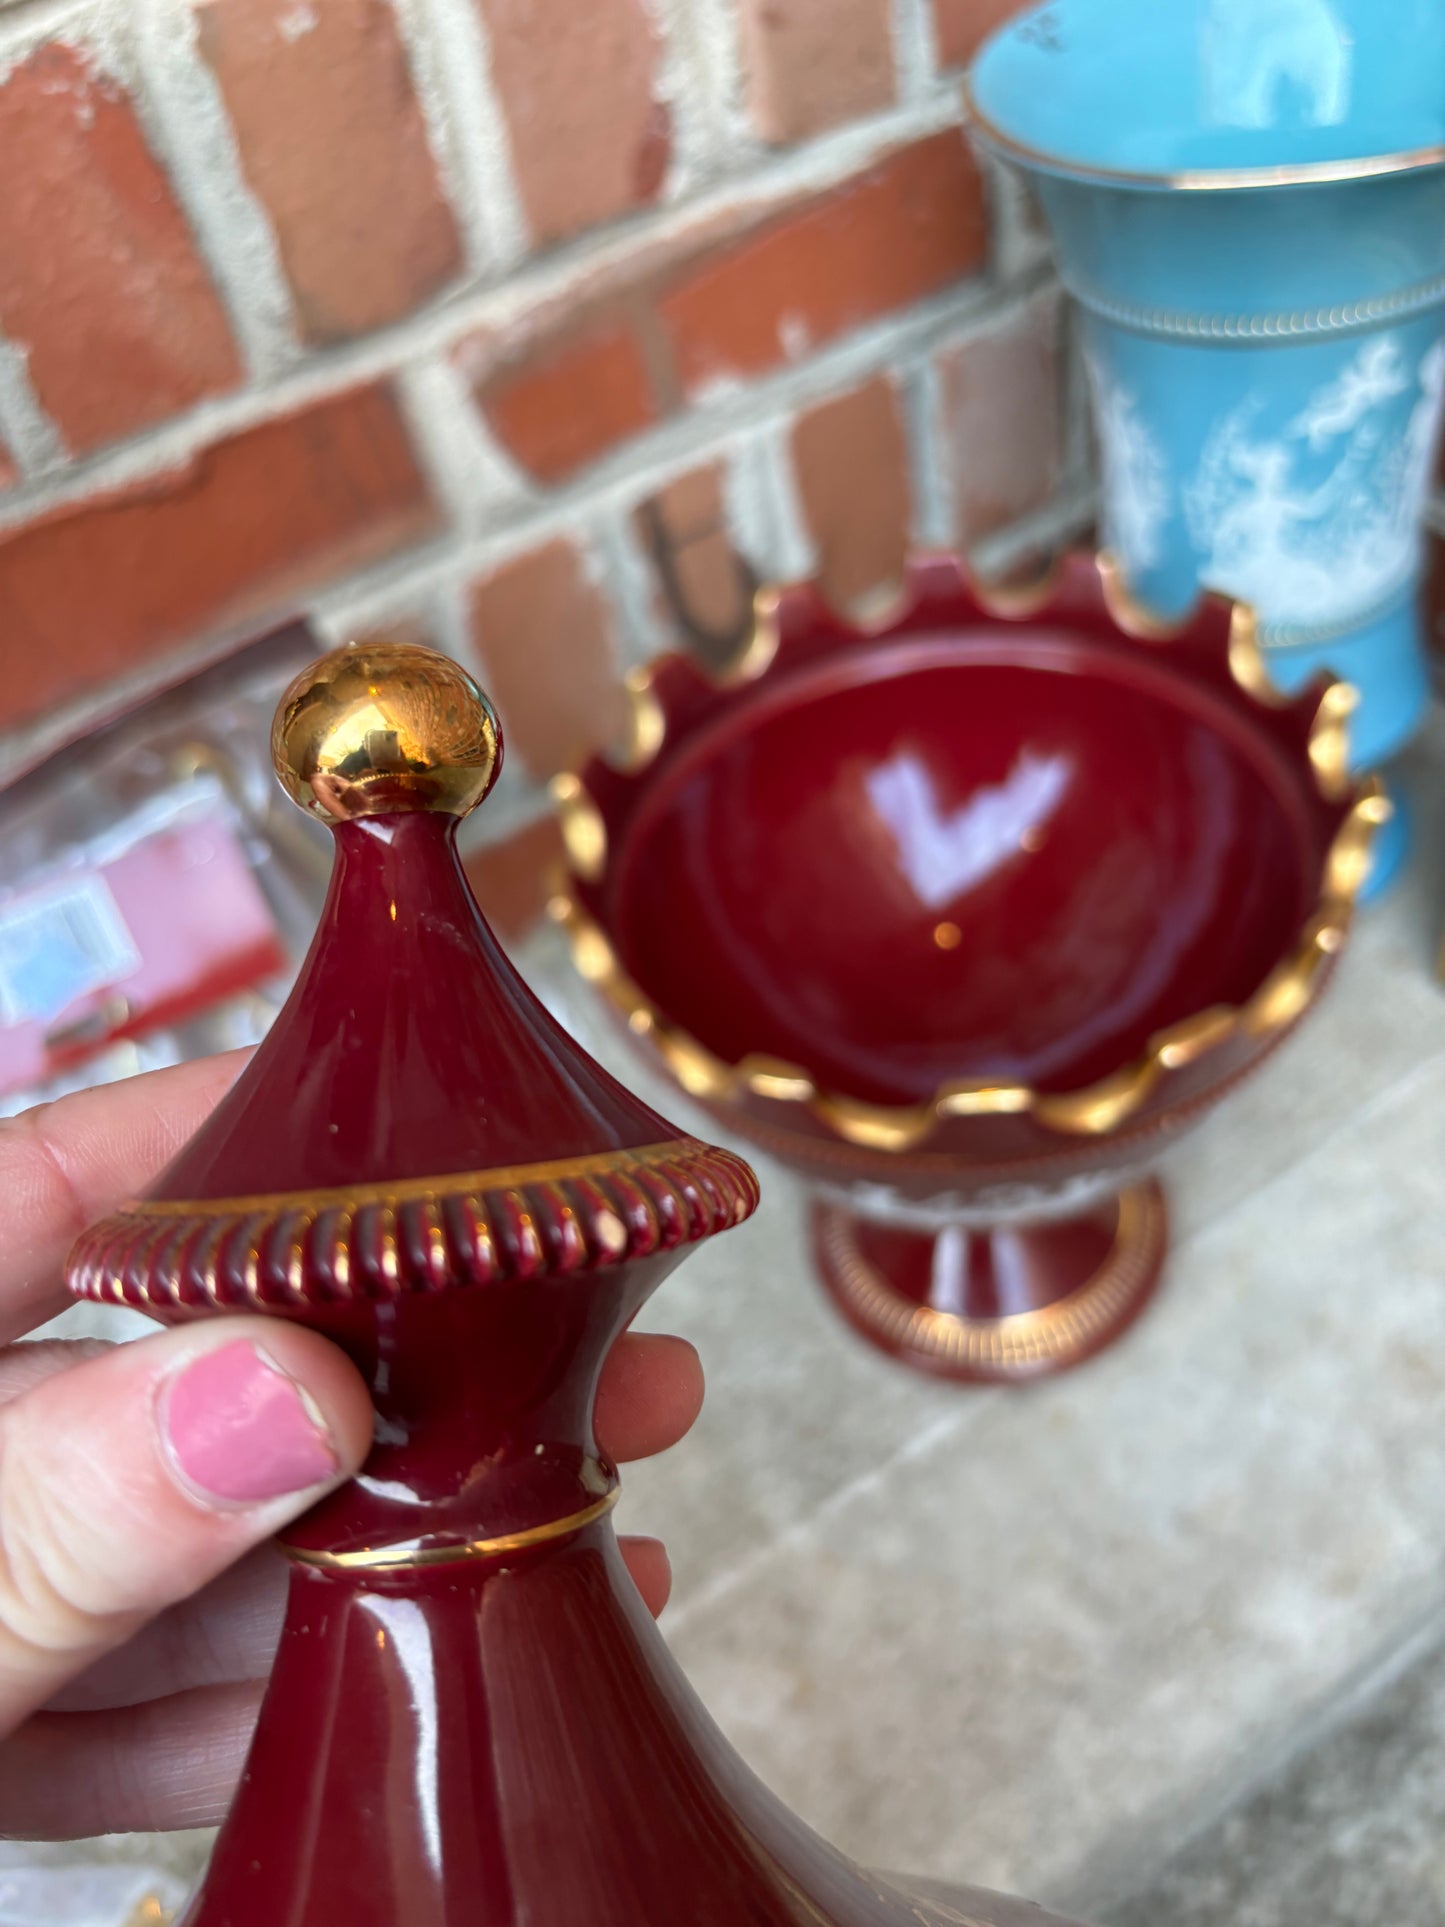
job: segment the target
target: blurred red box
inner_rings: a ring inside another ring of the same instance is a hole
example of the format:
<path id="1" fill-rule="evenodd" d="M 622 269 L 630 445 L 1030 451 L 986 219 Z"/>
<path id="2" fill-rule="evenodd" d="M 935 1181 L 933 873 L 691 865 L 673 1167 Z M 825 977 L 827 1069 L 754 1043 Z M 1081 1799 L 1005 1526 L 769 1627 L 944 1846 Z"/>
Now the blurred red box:
<path id="1" fill-rule="evenodd" d="M 41 883 L 0 897 L 0 1093 L 34 1086 L 113 1042 L 181 1021 L 285 971 L 288 953 L 232 822 L 212 800 L 207 811 L 151 828 L 136 822 L 134 839 L 123 847 L 125 828 L 104 839 L 114 853 L 89 864 L 68 866 Z"/>

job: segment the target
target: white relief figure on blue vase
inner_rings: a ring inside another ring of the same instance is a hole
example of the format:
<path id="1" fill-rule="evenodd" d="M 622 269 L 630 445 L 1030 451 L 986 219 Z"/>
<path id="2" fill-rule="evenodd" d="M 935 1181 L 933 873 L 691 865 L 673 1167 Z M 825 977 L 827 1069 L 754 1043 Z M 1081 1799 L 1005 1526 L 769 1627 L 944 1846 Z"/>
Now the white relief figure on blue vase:
<path id="1" fill-rule="evenodd" d="M 1162 534 L 1170 513 L 1170 476 L 1165 454 L 1140 408 L 1138 398 L 1122 379 L 1114 378 L 1097 355 L 1086 356 L 1099 442 L 1105 545 L 1135 580 L 1157 566 L 1163 555 Z"/>
<path id="2" fill-rule="evenodd" d="M 1029 174 L 1056 241 L 1061 277 L 1079 308 L 1100 446 L 1105 537 L 1137 599 L 1164 618 L 1181 615 L 1206 586 L 1252 602 L 1272 678 L 1289 690 L 1325 668 L 1354 682 L 1361 698 L 1351 734 L 1356 763 L 1373 767 L 1405 745 L 1423 717 L 1428 691 L 1416 604 L 1425 551 L 1421 520 L 1445 378 L 1445 0 L 1056 0 L 1007 24 L 987 42 L 968 78 L 974 134 Z"/>
<path id="3" fill-rule="evenodd" d="M 1275 433 L 1268 428 L 1270 396 L 1252 390 L 1211 429 L 1182 500 L 1203 583 L 1254 605 L 1267 647 L 1277 634 L 1355 629 L 1413 593 L 1419 564 L 1419 523 L 1427 487 L 1445 377 L 1445 343 L 1432 342 L 1417 365 L 1408 363 L 1399 336 L 1390 334 L 1363 339 L 1343 371 L 1311 393 L 1304 408 Z"/>

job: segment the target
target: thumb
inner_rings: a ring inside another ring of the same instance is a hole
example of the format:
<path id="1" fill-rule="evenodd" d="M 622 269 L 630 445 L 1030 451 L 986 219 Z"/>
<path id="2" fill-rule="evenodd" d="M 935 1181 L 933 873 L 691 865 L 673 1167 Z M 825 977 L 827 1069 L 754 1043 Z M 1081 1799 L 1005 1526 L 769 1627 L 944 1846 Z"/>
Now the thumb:
<path id="1" fill-rule="evenodd" d="M 357 1470 L 371 1443 L 372 1410 L 359 1374 L 340 1351 L 315 1334 L 277 1319 L 237 1318 L 178 1328 L 109 1351 L 45 1379 L 0 1409 L 0 1737 L 106 1652 L 126 1642 L 152 1615 L 189 1596 Z"/>

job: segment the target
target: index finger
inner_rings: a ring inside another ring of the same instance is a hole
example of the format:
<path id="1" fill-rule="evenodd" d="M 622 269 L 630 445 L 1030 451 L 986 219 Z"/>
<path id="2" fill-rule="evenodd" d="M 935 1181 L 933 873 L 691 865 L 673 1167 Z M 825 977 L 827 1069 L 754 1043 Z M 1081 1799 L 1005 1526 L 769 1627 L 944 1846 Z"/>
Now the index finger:
<path id="1" fill-rule="evenodd" d="M 7 1343 L 57 1315 L 69 1304 L 62 1271 L 71 1242 L 87 1224 L 143 1190 L 204 1120 L 244 1066 L 249 1053 L 243 1050 L 139 1075 L 117 1083 L 69 1095 L 0 1122 L 0 1208 L 5 1213 L 0 1245 L 0 1343 Z"/>

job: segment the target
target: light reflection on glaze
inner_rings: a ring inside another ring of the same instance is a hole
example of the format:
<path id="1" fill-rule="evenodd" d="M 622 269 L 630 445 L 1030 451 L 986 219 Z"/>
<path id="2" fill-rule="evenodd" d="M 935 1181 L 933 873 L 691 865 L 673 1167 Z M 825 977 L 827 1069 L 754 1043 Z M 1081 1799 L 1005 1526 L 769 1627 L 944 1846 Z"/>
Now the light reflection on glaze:
<path id="1" fill-rule="evenodd" d="M 1033 848 L 1068 789 L 1072 768 L 1068 756 L 1039 754 L 1023 749 L 1002 784 L 981 786 L 959 809 L 944 811 L 927 764 L 914 751 L 901 751 L 869 772 L 865 780 L 870 799 L 896 841 L 903 871 L 921 903 L 933 910 L 949 905 L 1023 852 Z"/>
<path id="2" fill-rule="evenodd" d="M 1043 629 L 1022 640 L 1017 663 L 977 660 L 968 635 L 892 645 L 867 678 L 843 683 L 830 668 L 792 675 L 787 710 L 738 711 L 659 778 L 613 865 L 611 916 L 627 973 L 671 1018 L 725 1063 L 751 1052 L 805 1066 L 822 1087 L 881 1104 L 911 1101 L 952 1080 L 1075 1088 L 1139 1055 L 1153 1034 L 1216 1002 L 1245 1003 L 1283 950 L 1303 913 L 1299 835 L 1267 753 L 1198 708 L 1187 684 L 1140 660 L 1136 681 L 1071 641 L 1071 674 L 1058 673 L 1059 640 Z"/>
<path id="3" fill-rule="evenodd" d="M 379 1622 L 382 1632 L 389 1638 L 409 1686 L 416 1729 L 413 1782 L 426 1855 L 432 1872 L 440 1877 L 443 1864 L 440 1807 L 438 1722 L 438 1681 L 428 1621 L 420 1605 L 415 1600 L 369 1595 L 360 1602 L 361 1609 Z"/>
<path id="4" fill-rule="evenodd" d="M 1265 130 L 1287 125 L 1292 112 L 1305 127 L 1339 126 L 1347 118 L 1352 90 L 1352 41 L 1330 0 L 1211 0 L 1202 23 L 1200 54 L 1203 121 L 1220 127 Z"/>

